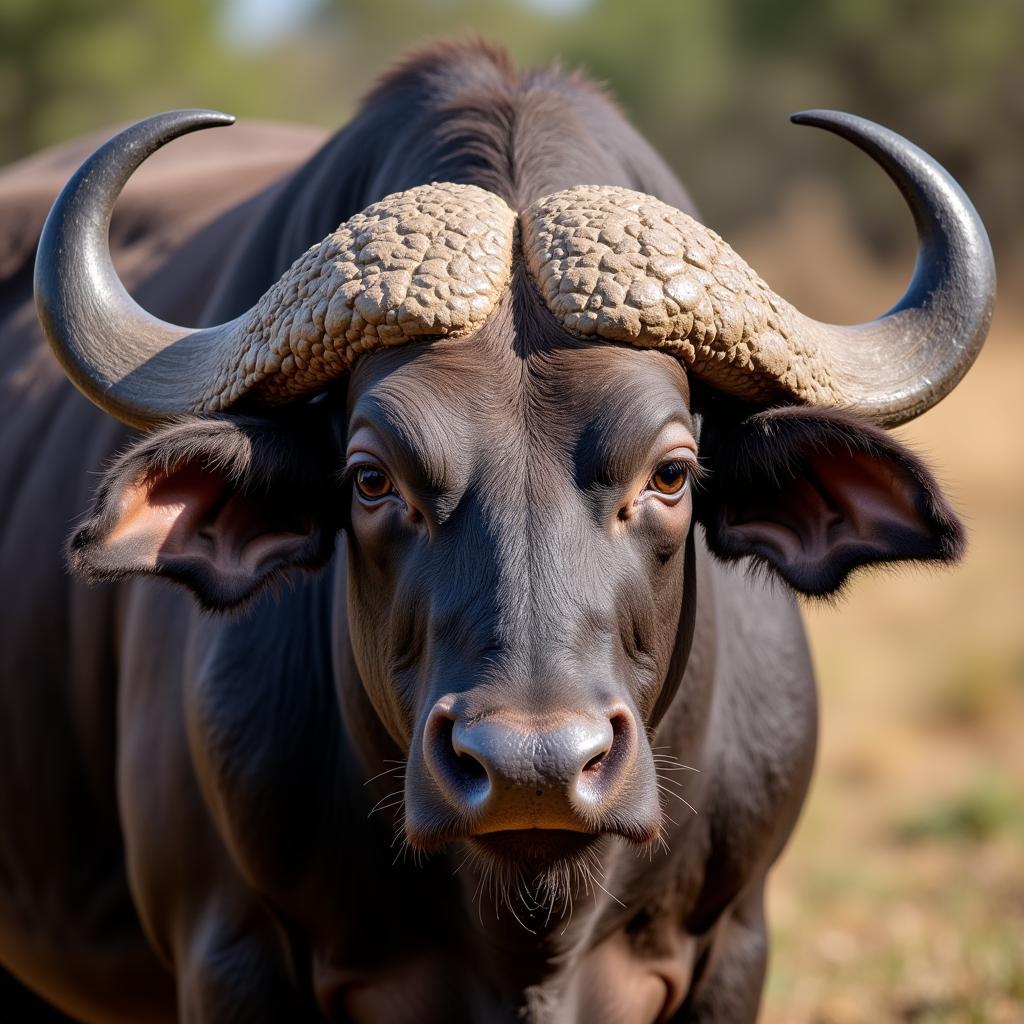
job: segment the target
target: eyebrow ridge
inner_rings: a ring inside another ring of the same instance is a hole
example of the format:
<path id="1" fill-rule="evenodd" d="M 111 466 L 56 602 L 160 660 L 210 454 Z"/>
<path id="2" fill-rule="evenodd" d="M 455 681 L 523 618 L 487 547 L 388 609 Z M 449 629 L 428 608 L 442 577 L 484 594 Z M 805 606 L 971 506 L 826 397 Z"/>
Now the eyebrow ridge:
<path id="1" fill-rule="evenodd" d="M 648 410 L 631 412 L 635 426 L 629 422 L 630 416 L 616 418 L 603 412 L 581 436 L 576 455 L 577 482 L 582 486 L 589 486 L 594 482 L 611 486 L 625 484 L 637 474 L 640 463 L 649 456 L 657 439 L 673 424 L 681 426 L 693 437 L 693 420 L 685 410 L 677 408 L 668 413 L 655 423 L 648 419 Z M 647 422 L 635 422 L 646 418 Z"/>
<path id="2" fill-rule="evenodd" d="M 413 487 L 426 493 L 437 494 L 449 488 L 452 480 L 452 435 L 429 421 L 433 418 L 425 415 L 424 422 L 411 417 L 405 409 L 389 396 L 378 394 L 360 396 L 352 413 L 347 434 L 350 440 L 361 428 L 369 428 L 384 446 L 386 452 Z"/>

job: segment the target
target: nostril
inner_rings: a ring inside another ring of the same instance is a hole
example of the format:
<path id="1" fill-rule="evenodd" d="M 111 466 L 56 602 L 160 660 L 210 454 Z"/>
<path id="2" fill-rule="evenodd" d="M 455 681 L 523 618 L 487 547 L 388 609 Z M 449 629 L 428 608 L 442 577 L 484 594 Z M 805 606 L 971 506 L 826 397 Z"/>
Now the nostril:
<path id="1" fill-rule="evenodd" d="M 612 739 L 609 752 L 617 758 L 627 754 L 632 751 L 635 730 L 634 721 L 631 715 L 626 710 L 616 712 L 609 717 L 612 731 Z"/>
<path id="2" fill-rule="evenodd" d="M 633 720 L 629 713 L 624 710 L 616 712 L 609 717 L 613 732 L 613 742 L 617 740 L 622 736 L 632 731 Z"/>
<path id="3" fill-rule="evenodd" d="M 487 772 L 484 766 L 474 757 L 470 754 L 463 752 L 455 752 L 458 768 L 466 779 L 471 782 L 485 781 L 487 778 Z"/>
<path id="4" fill-rule="evenodd" d="M 577 797 L 592 806 L 602 805 L 613 797 L 630 775 L 630 766 L 635 756 L 635 738 L 636 730 L 633 717 L 626 708 L 618 708 L 609 713 L 603 739 L 599 749 L 591 751 L 591 755 L 580 770 L 574 788 Z"/>
<path id="5" fill-rule="evenodd" d="M 490 786 L 486 767 L 472 752 L 460 747 L 455 735 L 458 719 L 449 709 L 438 707 L 429 718 L 424 739 L 424 751 L 430 772 L 441 789 L 456 806 L 473 805 L 485 798 Z"/>

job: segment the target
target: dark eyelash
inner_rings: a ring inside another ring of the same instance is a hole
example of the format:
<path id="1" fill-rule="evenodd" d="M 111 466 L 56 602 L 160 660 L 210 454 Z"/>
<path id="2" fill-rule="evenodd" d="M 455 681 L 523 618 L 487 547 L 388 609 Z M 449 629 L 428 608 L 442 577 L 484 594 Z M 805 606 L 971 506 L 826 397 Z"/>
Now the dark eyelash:
<path id="1" fill-rule="evenodd" d="M 337 472 L 337 478 L 342 484 L 346 484 L 352 481 L 353 476 L 361 469 L 368 468 L 376 469 L 382 473 L 386 472 L 376 463 L 361 461 L 348 463 Z"/>
<path id="2" fill-rule="evenodd" d="M 691 482 L 695 485 L 707 480 L 710 474 L 710 469 L 698 457 L 691 459 L 686 459 L 678 460 L 684 464 L 688 471 Z"/>
<path id="3" fill-rule="evenodd" d="M 696 459 L 680 458 L 675 458 L 659 464 L 654 471 L 657 472 L 667 467 L 679 467 L 683 469 L 694 482 L 704 479 L 708 474 L 709 470 Z"/>

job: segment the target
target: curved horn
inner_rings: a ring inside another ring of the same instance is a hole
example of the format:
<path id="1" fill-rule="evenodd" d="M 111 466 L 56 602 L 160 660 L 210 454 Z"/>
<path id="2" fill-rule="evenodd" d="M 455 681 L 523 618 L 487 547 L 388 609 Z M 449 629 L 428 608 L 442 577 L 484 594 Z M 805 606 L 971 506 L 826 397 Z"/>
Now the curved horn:
<path id="1" fill-rule="evenodd" d="M 61 192 L 44 226 L 36 260 L 35 284 L 37 307 L 44 332 L 68 376 L 89 399 L 117 418 L 142 428 L 181 413 L 219 411 L 245 396 L 274 405 L 320 390 L 345 372 L 360 352 L 421 337 L 457 336 L 471 332 L 489 315 L 509 278 L 515 215 L 498 196 L 470 185 L 436 183 L 388 196 L 356 215 L 300 257 L 248 312 L 225 324 L 197 330 L 169 324 L 148 314 L 126 292 L 111 263 L 108 236 L 112 207 L 125 183 L 146 157 L 172 139 L 200 128 L 232 123 L 230 116 L 197 109 L 157 115 L 122 132 L 90 157 Z"/>
<path id="2" fill-rule="evenodd" d="M 902 299 L 888 312 L 874 322 L 846 328 L 810 322 L 818 334 L 825 359 L 834 369 L 845 404 L 883 426 L 896 426 L 921 414 L 948 394 L 973 364 L 987 335 L 994 305 L 996 282 L 994 260 L 988 237 L 976 209 L 956 181 L 931 156 L 896 133 L 858 116 L 814 109 L 793 115 L 792 121 L 826 129 L 852 142 L 872 157 L 898 186 L 913 214 L 918 236 L 918 256 L 912 279 Z"/>
<path id="3" fill-rule="evenodd" d="M 197 332 L 153 318 L 128 295 L 111 262 L 108 237 L 113 205 L 128 179 L 146 158 L 173 139 L 192 131 L 234 123 L 233 116 L 208 110 L 180 110 L 151 117 L 118 134 L 89 157 L 65 186 L 46 219 L 38 245 L 34 282 L 37 310 L 45 335 L 71 381 L 96 404 L 118 419 L 143 427 L 188 408 L 188 396 L 181 393 L 181 379 L 187 375 L 201 379 L 213 355 L 239 331 L 239 321 Z"/>
<path id="4" fill-rule="evenodd" d="M 895 133 L 852 115 L 819 111 L 796 115 L 797 122 L 820 125 L 849 138 L 875 158 L 899 186 L 913 210 L 919 237 L 919 256 L 912 282 L 899 304 L 875 322 L 842 328 L 810 320 L 774 293 L 718 235 L 685 214 L 649 196 L 619 187 L 578 186 L 541 199 L 523 213 L 523 243 L 527 264 L 548 307 L 571 333 L 671 351 L 710 384 L 731 394 L 755 401 L 789 400 L 849 408 L 884 426 L 893 426 L 919 415 L 949 392 L 973 362 L 987 333 L 994 300 L 995 278 L 991 249 L 978 215 L 962 190 L 933 159 Z"/>

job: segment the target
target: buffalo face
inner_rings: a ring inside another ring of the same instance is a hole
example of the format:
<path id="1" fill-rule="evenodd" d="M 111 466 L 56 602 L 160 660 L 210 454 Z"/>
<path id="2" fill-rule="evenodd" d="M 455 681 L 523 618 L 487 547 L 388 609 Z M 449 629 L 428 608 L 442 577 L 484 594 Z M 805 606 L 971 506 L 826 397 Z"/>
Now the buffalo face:
<path id="1" fill-rule="evenodd" d="M 468 836 L 485 850 L 514 855 L 580 846 L 606 832 L 646 844 L 659 835 L 661 816 L 648 730 L 677 641 L 683 597 L 683 563 L 699 466 L 686 375 L 670 356 L 572 342 L 525 303 L 517 314 L 511 303 L 475 338 L 375 356 L 359 366 L 350 385 L 346 475 L 351 489 L 349 531 L 349 620 L 360 674 L 377 712 L 407 754 L 405 825 L 410 843 L 424 849 Z"/>

